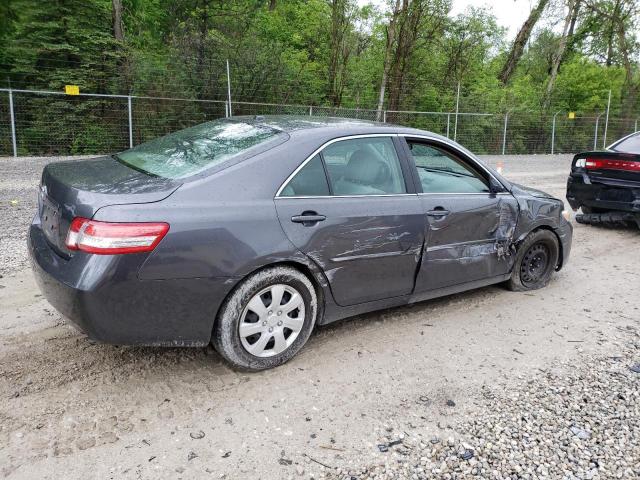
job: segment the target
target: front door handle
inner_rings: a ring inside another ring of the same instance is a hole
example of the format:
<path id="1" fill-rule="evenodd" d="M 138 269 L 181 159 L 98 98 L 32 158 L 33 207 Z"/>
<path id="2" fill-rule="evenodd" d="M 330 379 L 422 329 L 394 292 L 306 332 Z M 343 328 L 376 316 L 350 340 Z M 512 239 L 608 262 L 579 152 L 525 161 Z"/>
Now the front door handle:
<path id="1" fill-rule="evenodd" d="M 291 217 L 291 221 L 295 223 L 301 223 L 305 226 L 313 226 L 318 222 L 326 220 L 326 216 L 317 214 L 316 212 L 310 211 L 305 211 L 300 215 L 296 215 Z"/>
<path id="2" fill-rule="evenodd" d="M 431 217 L 442 218 L 446 217 L 450 212 L 441 207 L 437 207 L 433 210 L 427 211 L 427 215 Z"/>

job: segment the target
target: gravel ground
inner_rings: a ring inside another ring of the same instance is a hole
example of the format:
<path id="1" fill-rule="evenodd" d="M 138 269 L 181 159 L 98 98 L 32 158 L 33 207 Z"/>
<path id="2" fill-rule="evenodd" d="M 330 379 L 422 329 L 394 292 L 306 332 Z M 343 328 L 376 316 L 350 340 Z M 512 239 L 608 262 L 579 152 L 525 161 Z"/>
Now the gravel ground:
<path id="1" fill-rule="evenodd" d="M 416 479 L 425 478 L 554 478 L 579 479 L 640 478 L 640 373 L 633 372 L 640 360 L 640 300 L 635 286 L 640 285 L 640 256 L 629 253 L 637 250 L 638 231 L 576 226 L 570 263 L 542 291 L 511 293 L 498 286 L 362 316 L 319 329 L 296 358 L 275 370 L 248 375 L 230 370 L 212 349 L 135 348 L 94 345 L 72 328 L 41 297 L 27 267 L 23 236 L 34 212 L 35 187 L 46 159 L 0 160 L 0 326 L 0 475 L 9 478 L 238 478 Z M 562 196 L 570 156 L 490 157 L 484 160 L 501 168 L 510 179 Z"/>
<path id="2" fill-rule="evenodd" d="M 388 435 L 382 438 L 378 448 L 388 453 L 387 461 L 365 467 L 342 468 L 329 474 L 328 478 L 345 479 L 390 479 L 465 478 L 522 479 L 547 478 L 578 479 L 640 479 L 640 362 L 640 337 L 635 326 L 628 325 L 627 342 L 615 342 L 619 349 L 615 356 L 583 357 L 577 367 L 573 362 L 556 364 L 547 370 L 540 370 L 525 380 L 523 376 L 518 376 L 519 382 L 508 392 L 485 387 L 481 389 L 482 399 L 473 417 L 457 423 L 451 428 L 453 434 L 446 438 L 435 436 L 429 439 L 403 431 L 401 426 L 387 426 Z"/>
<path id="3" fill-rule="evenodd" d="M 4 157 L 0 157 L 0 276 L 25 269 L 28 265 L 25 236 L 28 226 L 36 212 L 37 188 L 43 168 L 48 162 L 68 159 L 69 157 L 21 157 L 17 159 Z"/>

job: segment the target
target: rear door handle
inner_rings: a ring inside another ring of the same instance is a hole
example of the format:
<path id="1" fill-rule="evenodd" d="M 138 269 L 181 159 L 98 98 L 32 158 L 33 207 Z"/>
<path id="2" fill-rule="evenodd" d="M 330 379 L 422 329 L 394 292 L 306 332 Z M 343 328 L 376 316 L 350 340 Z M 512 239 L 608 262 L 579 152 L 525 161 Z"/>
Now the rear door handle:
<path id="1" fill-rule="evenodd" d="M 429 211 L 425 214 L 432 217 L 441 218 L 445 217 L 450 213 L 449 211 L 442 208 L 436 208 L 436 209 Z"/>
<path id="2" fill-rule="evenodd" d="M 305 226 L 312 226 L 318 222 L 326 220 L 326 216 L 317 214 L 316 212 L 304 212 L 300 215 L 292 216 L 291 221 L 295 223 L 301 223 Z"/>
<path id="3" fill-rule="evenodd" d="M 440 210 L 436 208 L 435 210 L 428 210 L 427 215 L 431 217 L 441 218 L 445 217 L 450 214 L 449 210 L 445 210 L 445 209 Z"/>

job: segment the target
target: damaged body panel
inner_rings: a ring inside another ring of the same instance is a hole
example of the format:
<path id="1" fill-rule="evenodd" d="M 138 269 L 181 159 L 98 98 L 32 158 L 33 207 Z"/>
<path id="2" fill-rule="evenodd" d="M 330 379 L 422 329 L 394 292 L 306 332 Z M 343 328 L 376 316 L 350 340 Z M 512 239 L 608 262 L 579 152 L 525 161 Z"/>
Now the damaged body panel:
<path id="1" fill-rule="evenodd" d="M 174 145 L 170 136 L 161 141 L 162 151 L 150 157 L 153 145 L 145 145 L 143 156 L 135 149 L 119 157 L 75 163 L 73 168 L 52 164 L 43 173 L 41 201 L 64 206 L 64 219 L 54 225 L 41 207 L 29 228 L 29 249 L 37 281 L 49 302 L 95 340 L 114 344 L 202 346 L 209 342 L 220 312 L 245 282 L 266 268 L 277 266 L 293 267 L 311 280 L 317 296 L 317 324 L 323 324 L 361 313 L 401 305 L 505 281 L 512 275 L 519 243 L 532 231 L 542 228 L 556 233 L 562 251 L 556 269 L 565 263 L 570 250 L 572 228 L 562 216 L 563 203 L 543 193 L 511 184 L 465 149 L 446 138 L 419 130 L 372 122 L 306 117 L 236 117 L 197 127 L 226 137 L 222 143 L 191 142 L 199 130 Z M 162 238 L 139 250 L 149 236 L 135 236 L 132 250 L 124 231 L 150 225 L 166 226 Z M 189 174 L 181 175 L 184 156 L 200 156 L 187 163 Z M 54 226 L 56 235 L 46 232 Z"/>
<path id="2" fill-rule="evenodd" d="M 415 274 L 418 267 L 424 240 L 424 218 L 418 198 L 414 194 L 395 197 L 349 198 L 326 198 L 308 199 L 302 211 L 298 199 L 284 198 L 277 201 L 276 205 L 281 224 L 291 242 L 319 266 L 327 276 L 333 297 L 338 305 L 349 305 L 409 294 L 413 291 Z M 321 212 L 327 219 L 312 226 L 306 226 L 292 222 L 291 218 L 303 211 Z"/>
<path id="3" fill-rule="evenodd" d="M 417 292 L 425 291 L 502 275 L 509 272 L 512 263 L 509 249 L 517 223 L 517 202 L 510 194 L 489 194 L 447 195 L 441 196 L 435 195 L 421 195 L 424 211 L 432 211 L 440 207 L 451 213 L 444 216 L 430 216 L 428 223 L 428 234 L 424 256 L 416 287 Z"/>

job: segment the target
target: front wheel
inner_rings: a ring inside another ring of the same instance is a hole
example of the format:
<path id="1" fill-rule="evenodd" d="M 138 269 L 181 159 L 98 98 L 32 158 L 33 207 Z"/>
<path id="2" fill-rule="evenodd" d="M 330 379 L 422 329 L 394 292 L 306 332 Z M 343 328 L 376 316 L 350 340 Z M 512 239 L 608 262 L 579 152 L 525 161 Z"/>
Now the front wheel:
<path id="1" fill-rule="evenodd" d="M 529 234 L 522 242 L 518 248 L 511 278 L 507 281 L 507 287 L 513 291 L 522 291 L 538 289 L 547 285 L 558 263 L 559 255 L 559 244 L 556 235 L 552 232 L 548 230 L 538 230 Z"/>
<path id="2" fill-rule="evenodd" d="M 242 369 L 256 371 L 270 368 L 283 364 L 295 355 L 307 341 L 315 325 L 317 314 L 317 296 L 311 281 L 303 274 L 292 267 L 280 266 L 260 271 L 244 280 L 227 299 L 222 306 L 215 324 L 212 340 L 213 346 L 222 356 L 234 366 Z"/>

